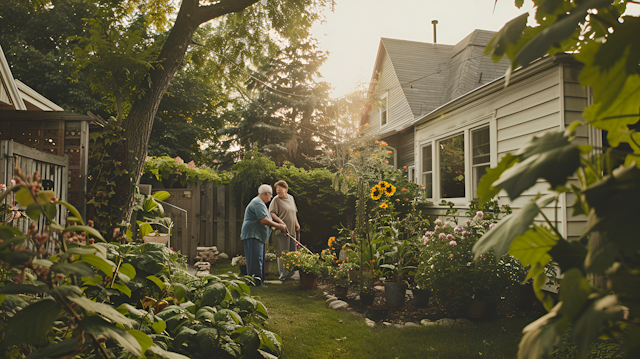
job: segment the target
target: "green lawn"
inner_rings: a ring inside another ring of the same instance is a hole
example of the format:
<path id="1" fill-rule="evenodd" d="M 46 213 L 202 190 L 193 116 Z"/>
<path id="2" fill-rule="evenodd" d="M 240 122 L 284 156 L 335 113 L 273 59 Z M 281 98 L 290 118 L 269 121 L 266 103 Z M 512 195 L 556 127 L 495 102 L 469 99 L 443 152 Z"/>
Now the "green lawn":
<path id="1" fill-rule="evenodd" d="M 459 329 L 439 327 L 391 328 L 378 325 L 373 328 L 366 326 L 362 316 L 344 311 L 336 311 L 326 308 L 324 296 L 320 290 L 311 291 L 302 289 L 298 282 L 290 282 L 282 285 L 271 284 L 266 288 L 252 288 L 252 295 L 265 304 L 269 312 L 268 329 L 280 335 L 284 343 L 284 358 L 296 359 L 309 358 L 444 358 L 515 358 L 522 330 L 532 319 L 505 319 L 488 323 L 482 323 L 469 328 Z M 223 261 L 212 267 L 212 273 L 221 274 L 228 271 L 239 272 L 238 268 L 229 265 L 229 260 Z"/>

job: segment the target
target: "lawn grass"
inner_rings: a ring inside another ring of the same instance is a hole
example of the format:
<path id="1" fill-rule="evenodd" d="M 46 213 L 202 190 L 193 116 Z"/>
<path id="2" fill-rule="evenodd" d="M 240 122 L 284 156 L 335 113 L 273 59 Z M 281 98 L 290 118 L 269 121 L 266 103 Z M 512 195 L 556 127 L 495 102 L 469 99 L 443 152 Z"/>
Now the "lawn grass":
<path id="1" fill-rule="evenodd" d="M 438 326 L 399 328 L 377 325 L 373 328 L 366 326 L 363 317 L 355 313 L 328 309 L 325 304 L 325 299 L 321 290 L 305 290 L 296 282 L 288 282 L 284 284 L 271 284 L 266 288 L 252 288 L 251 292 L 254 297 L 264 303 L 268 310 L 269 318 L 266 328 L 281 336 L 284 344 L 283 358 L 297 359 L 310 358 L 316 359 L 331 358 L 480 358 L 516 358 L 522 330 L 532 319 L 504 319 L 486 323 L 480 323 L 468 328 L 447 328 Z M 220 261 L 212 269 L 212 274 L 221 274 L 228 271 L 239 272 L 238 267 L 233 267 Z"/>

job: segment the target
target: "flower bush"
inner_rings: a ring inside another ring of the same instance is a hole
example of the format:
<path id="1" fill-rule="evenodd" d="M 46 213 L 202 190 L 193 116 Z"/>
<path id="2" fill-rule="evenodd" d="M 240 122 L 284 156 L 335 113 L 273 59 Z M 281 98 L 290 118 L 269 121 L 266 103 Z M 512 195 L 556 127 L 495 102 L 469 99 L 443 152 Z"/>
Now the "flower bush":
<path id="1" fill-rule="evenodd" d="M 233 258 L 232 257 L 231 265 L 234 266 L 239 265 L 237 266 L 242 266 L 246 265 L 246 257 L 242 256 L 237 256 Z"/>
<path id="2" fill-rule="evenodd" d="M 438 219 L 434 222 L 435 226 L 432 231 L 426 231 L 422 239 L 421 260 L 416 273 L 415 279 L 417 287 L 431 290 L 433 303 L 448 315 L 459 316 L 463 315 L 473 299 L 494 301 L 504 297 L 511 287 L 518 286 L 524 278 L 524 268 L 517 260 L 508 254 L 499 259 L 491 254 L 486 254 L 474 262 L 472 250 L 473 246 L 481 236 L 494 227 L 497 220 L 495 213 L 486 215 L 481 211 L 477 211 L 473 218 L 459 226 L 453 222 L 448 222 Z"/>
<path id="3" fill-rule="evenodd" d="M 321 275 L 321 266 L 319 256 L 314 254 L 298 252 L 290 252 L 284 253 L 281 257 L 284 268 L 289 271 L 293 272 L 297 270 L 307 275 L 316 276 Z"/>

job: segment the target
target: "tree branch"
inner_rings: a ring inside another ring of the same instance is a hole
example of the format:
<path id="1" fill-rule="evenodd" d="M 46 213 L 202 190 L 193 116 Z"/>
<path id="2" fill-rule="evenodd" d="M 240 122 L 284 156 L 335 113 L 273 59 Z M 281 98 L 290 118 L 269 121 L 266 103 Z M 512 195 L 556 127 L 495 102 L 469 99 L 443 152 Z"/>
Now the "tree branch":
<path id="1" fill-rule="evenodd" d="M 241 11 L 250 6 L 258 2 L 260 0 L 223 0 L 215 4 L 204 6 L 200 6 L 197 12 L 196 19 L 200 25 L 201 24 L 208 21 L 213 19 L 227 14 Z"/>

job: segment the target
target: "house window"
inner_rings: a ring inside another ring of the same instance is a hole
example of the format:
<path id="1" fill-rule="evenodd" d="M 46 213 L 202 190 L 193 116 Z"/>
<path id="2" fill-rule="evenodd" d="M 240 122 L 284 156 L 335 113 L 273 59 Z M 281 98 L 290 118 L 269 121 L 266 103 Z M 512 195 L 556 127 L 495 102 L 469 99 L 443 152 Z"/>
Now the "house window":
<path id="1" fill-rule="evenodd" d="M 416 177 L 415 166 L 409 166 L 408 169 L 408 182 L 415 183 L 416 183 Z"/>
<path id="2" fill-rule="evenodd" d="M 386 125 L 388 121 L 388 109 L 387 111 L 388 105 L 388 98 L 387 94 L 386 94 L 381 97 L 380 107 L 380 111 L 381 127 Z"/>
<path id="3" fill-rule="evenodd" d="M 422 147 L 422 185 L 424 185 L 425 193 L 426 198 L 433 198 L 433 180 L 432 151 L 432 147 L 433 146 L 430 145 Z"/>
<path id="4" fill-rule="evenodd" d="M 438 142 L 439 153 L 440 193 L 441 198 L 465 198 L 465 182 L 464 139 L 464 134 L 460 134 Z"/>
<path id="5" fill-rule="evenodd" d="M 482 176 L 486 173 L 486 169 L 490 167 L 490 151 L 489 128 L 487 127 L 471 132 L 472 148 L 472 164 L 473 184 L 474 196 Z"/>

